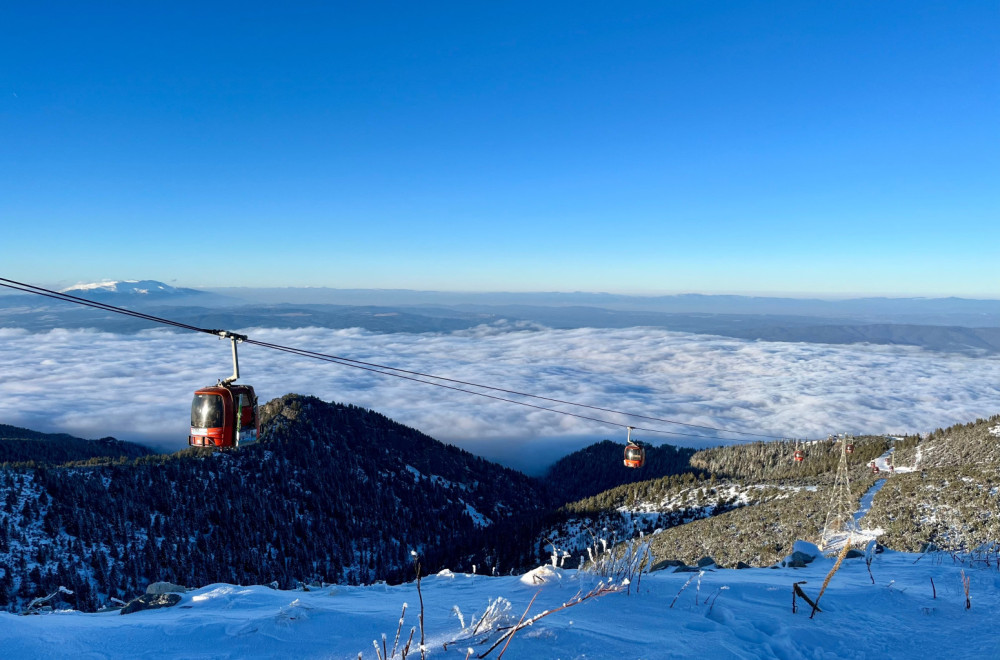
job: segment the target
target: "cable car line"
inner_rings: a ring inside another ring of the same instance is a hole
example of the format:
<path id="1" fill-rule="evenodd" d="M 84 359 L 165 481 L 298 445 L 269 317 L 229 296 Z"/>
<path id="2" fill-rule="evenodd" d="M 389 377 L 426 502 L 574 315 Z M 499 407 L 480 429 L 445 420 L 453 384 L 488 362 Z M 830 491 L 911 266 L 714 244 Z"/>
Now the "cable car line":
<path id="1" fill-rule="evenodd" d="M 428 378 L 488 390 L 630 417 L 731 434 L 736 434 L 775 439 L 780 437 L 769 435 L 696 424 L 636 414 L 485 385 L 408 370 L 256 340 L 223 330 L 207 329 L 160 317 L 0 277 L 0 286 L 23 292 L 81 305 L 186 330 L 228 338 L 270 349 L 412 381 L 426 384 L 544 411 L 556 413 L 602 424 L 651 433 L 733 442 L 751 442 L 747 439 L 728 438 L 660 429 L 638 427 L 562 410 L 547 407 L 423 379 Z"/>

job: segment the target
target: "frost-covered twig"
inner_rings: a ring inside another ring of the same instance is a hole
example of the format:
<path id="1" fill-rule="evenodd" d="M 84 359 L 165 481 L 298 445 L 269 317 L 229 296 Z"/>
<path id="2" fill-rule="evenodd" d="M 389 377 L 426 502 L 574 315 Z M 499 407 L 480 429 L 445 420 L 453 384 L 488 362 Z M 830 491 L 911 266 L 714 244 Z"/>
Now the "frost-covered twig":
<path id="1" fill-rule="evenodd" d="M 506 635 L 506 642 L 498 655 L 498 659 L 502 657 L 509 645 L 515 633 L 523 623 L 524 619 L 538 595 L 542 592 L 537 591 L 529 602 L 526 608 L 518 622 L 510 633 Z"/>
<path id="2" fill-rule="evenodd" d="M 510 608 L 510 602 L 502 598 L 497 598 L 489 603 L 486 609 L 474 627 L 472 633 L 474 635 L 479 633 L 486 626 L 489 628 L 505 619 L 506 615 Z"/>
<path id="3" fill-rule="evenodd" d="M 63 592 L 71 596 L 74 592 L 61 585 L 56 591 L 47 596 L 34 598 L 28 605 L 23 614 L 27 615 L 32 614 L 37 614 L 43 605 Z"/>
<path id="4" fill-rule="evenodd" d="M 402 609 L 395 636 L 391 652 L 387 651 L 387 635 L 383 633 L 381 637 L 382 644 L 381 649 L 377 640 L 372 641 L 378 660 L 406 660 L 408 655 L 411 642 L 416 629 L 415 627 L 411 628 L 409 639 L 403 649 L 399 650 L 399 643 L 406 610 L 408 605 L 404 602 Z M 363 654 L 359 651 L 359 660 Z M 401 653 L 397 657 L 397 650 Z"/>
<path id="5" fill-rule="evenodd" d="M 402 609 L 400 618 L 398 624 L 391 655 L 390 658 L 394 658 L 397 650 L 400 637 L 401 630 L 403 625 L 405 614 L 408 604 L 404 602 Z"/>
<path id="6" fill-rule="evenodd" d="M 645 541 L 638 542 L 631 540 L 624 544 L 618 545 L 612 545 L 611 549 L 597 547 L 596 540 L 593 548 L 588 547 L 589 565 L 580 567 L 583 572 L 591 573 L 614 582 L 626 584 L 630 594 L 632 581 L 637 578 L 641 581 L 641 573 L 652 565 L 650 543 Z M 601 543 L 605 543 L 605 539 L 600 539 Z"/>
<path id="7" fill-rule="evenodd" d="M 411 556 L 412 556 L 416 574 L 416 585 L 420 606 L 419 622 L 420 630 L 420 644 L 421 660 L 425 660 L 426 655 L 424 621 L 424 603 L 422 598 L 420 565 L 417 552 L 411 549 Z"/>
<path id="8" fill-rule="evenodd" d="M 720 587 L 715 594 L 711 599 L 710 606 L 708 612 L 710 615 L 714 607 L 715 602 L 723 590 L 728 590 L 730 587 L 724 585 L 724 586 Z"/>
<path id="9" fill-rule="evenodd" d="M 799 585 L 807 583 L 806 581 L 802 581 L 793 584 L 793 613 L 796 613 L 797 609 L 795 601 L 795 596 L 801 597 L 804 600 L 812 607 L 814 612 L 817 611 L 822 612 L 817 603 L 810 598 Z"/>
<path id="10" fill-rule="evenodd" d="M 873 539 L 867 544 L 865 555 L 865 561 L 868 572 L 873 585 L 876 584 L 871 570 L 871 565 L 874 558 L 877 542 Z"/>
<path id="11" fill-rule="evenodd" d="M 703 571 L 699 571 L 698 575 L 692 574 L 689 578 L 679 590 L 675 596 L 669 607 L 671 610 L 681 594 L 689 585 L 696 577 L 700 577 L 703 573 Z"/>
<path id="12" fill-rule="evenodd" d="M 796 600 L 797 594 L 808 601 L 809 600 L 799 585 L 807 583 L 805 580 L 793 583 L 792 611 L 793 614 L 797 613 L 797 602 Z"/>
<path id="13" fill-rule="evenodd" d="M 580 604 L 590 599 L 622 591 L 624 586 L 602 582 L 585 594 L 577 593 L 573 598 L 559 607 L 544 611 L 526 620 L 525 617 L 535 599 L 540 592 L 536 592 L 517 625 L 514 626 L 507 631 L 488 649 L 476 657 L 481 659 L 486 657 L 502 643 L 505 643 L 504 648 L 498 656 L 498 660 L 501 658 L 511 639 L 517 632 L 526 627 L 532 626 L 537 621 L 547 616 Z"/>
<path id="14" fill-rule="evenodd" d="M 407 658 L 416 628 L 411 626 L 411 630 L 407 641 L 402 650 L 400 657 L 404 660 Z"/>

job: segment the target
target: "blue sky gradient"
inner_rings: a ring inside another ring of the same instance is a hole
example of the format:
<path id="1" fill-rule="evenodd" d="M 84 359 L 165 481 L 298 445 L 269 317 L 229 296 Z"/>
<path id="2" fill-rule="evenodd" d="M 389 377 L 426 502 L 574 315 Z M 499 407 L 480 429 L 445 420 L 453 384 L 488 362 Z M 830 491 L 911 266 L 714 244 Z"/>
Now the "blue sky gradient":
<path id="1" fill-rule="evenodd" d="M 46 285 L 113 278 L 151 278 L 185 286 L 310 286 L 473 290 L 941 295 L 1000 298 L 1000 70 L 1000 10 L 995 2 L 857 2 L 413 3 L 120 3 L 24 3 L 6 8 L 0 31 L 0 269 L 4 276 Z"/>

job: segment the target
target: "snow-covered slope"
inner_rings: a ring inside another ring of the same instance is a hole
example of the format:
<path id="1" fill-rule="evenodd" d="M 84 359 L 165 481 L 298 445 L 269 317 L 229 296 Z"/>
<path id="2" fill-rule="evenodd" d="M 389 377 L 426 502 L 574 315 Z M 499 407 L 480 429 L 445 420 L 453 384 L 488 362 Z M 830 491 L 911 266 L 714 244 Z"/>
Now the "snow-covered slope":
<path id="1" fill-rule="evenodd" d="M 793 582 L 815 598 L 834 560 L 821 558 L 802 569 L 707 570 L 703 574 L 655 572 L 633 582 L 631 593 L 611 593 L 544 617 L 514 637 L 504 657 L 515 659 L 595 658 L 995 658 L 1000 647 L 1000 630 L 993 619 L 1000 604 L 1000 574 L 995 567 L 972 566 L 888 551 L 872 563 L 873 584 L 863 559 L 846 560 L 820 601 L 821 612 L 810 620 L 810 608 L 799 598 L 797 614 L 791 611 Z M 0 613 L 0 644 L 5 658 L 71 657 L 326 658 L 376 658 L 373 640 L 392 649 L 401 609 L 407 603 L 400 648 L 418 620 L 419 602 L 415 582 L 402 585 L 357 587 L 328 586 L 303 592 L 217 584 L 186 593 L 176 607 L 130 614 L 61 612 L 25 617 Z M 514 625 L 533 599 L 529 616 L 557 608 L 598 583 L 596 577 L 569 570 L 540 572 L 544 580 L 445 573 L 422 580 L 428 658 L 463 658 L 484 655 L 498 635 L 472 631 L 492 601 L 503 625 Z M 970 584 L 971 609 L 966 610 L 962 571 Z M 418 658 L 419 628 L 409 658 Z M 497 658 L 502 645 L 485 657 Z"/>

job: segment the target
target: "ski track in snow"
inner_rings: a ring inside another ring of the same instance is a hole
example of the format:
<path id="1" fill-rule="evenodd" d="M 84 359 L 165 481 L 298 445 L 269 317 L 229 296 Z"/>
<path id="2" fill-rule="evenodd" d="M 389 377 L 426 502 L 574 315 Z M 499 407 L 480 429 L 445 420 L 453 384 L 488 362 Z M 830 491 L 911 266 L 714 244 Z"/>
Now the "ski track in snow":
<path id="1" fill-rule="evenodd" d="M 995 612 L 1000 605 L 1000 574 L 996 569 L 972 568 L 928 558 L 914 564 L 916 555 L 890 552 L 877 556 L 871 568 L 877 584 L 871 584 L 863 559 L 845 561 L 820 602 L 821 612 L 812 620 L 804 602 L 796 615 L 791 612 L 791 583 L 805 580 L 804 590 L 815 597 L 834 559 L 821 557 L 803 569 L 708 570 L 681 593 L 672 609 L 669 605 L 691 574 L 660 572 L 643 576 L 631 592 L 607 595 L 544 618 L 515 636 L 505 657 L 513 659 L 596 658 L 927 658 L 995 658 L 1000 647 L 1000 628 L 995 625 Z M 408 603 L 403 639 L 416 624 L 420 607 L 414 583 L 395 586 L 325 587 L 305 592 L 216 584 L 185 593 L 178 607 L 130 614 L 61 612 L 29 617 L 0 613 L 0 649 L 7 660 L 48 657 L 117 658 L 147 657 L 194 658 L 304 658 L 376 658 L 372 643 L 386 633 L 390 649 L 403 603 Z M 462 630 L 455 606 L 468 626 L 498 596 L 509 600 L 515 622 L 537 592 L 531 615 L 557 607 L 597 584 L 597 578 L 570 570 L 534 572 L 548 581 L 538 585 L 517 577 L 487 577 L 447 572 L 423 579 L 428 658 L 464 658 L 470 646 L 479 654 L 489 647 Z M 960 570 L 971 578 L 972 610 L 965 610 Z M 934 579 L 938 598 L 932 596 L 930 577 Z M 419 658 L 415 643 L 409 658 Z"/>
<path id="2" fill-rule="evenodd" d="M 887 479 L 880 479 L 875 482 L 861 498 L 858 511 L 853 516 L 855 524 L 860 527 L 860 522 L 869 512 L 872 506 L 875 495 L 879 492 L 886 483 Z"/>
<path id="3" fill-rule="evenodd" d="M 895 449 L 890 449 L 873 461 L 885 477 L 877 480 L 860 499 L 858 510 L 853 515 L 853 529 L 850 534 L 853 544 L 877 539 L 885 531 L 880 528 L 865 529 L 861 523 L 870 511 L 876 495 L 883 487 L 889 478 L 895 473 L 906 473 L 914 471 L 916 467 L 904 466 L 895 466 L 891 469 L 890 458 Z M 838 537 L 833 537 L 828 544 L 828 548 L 839 550 L 848 537 L 846 533 Z"/>

